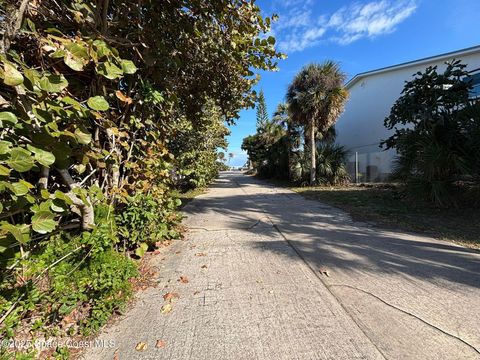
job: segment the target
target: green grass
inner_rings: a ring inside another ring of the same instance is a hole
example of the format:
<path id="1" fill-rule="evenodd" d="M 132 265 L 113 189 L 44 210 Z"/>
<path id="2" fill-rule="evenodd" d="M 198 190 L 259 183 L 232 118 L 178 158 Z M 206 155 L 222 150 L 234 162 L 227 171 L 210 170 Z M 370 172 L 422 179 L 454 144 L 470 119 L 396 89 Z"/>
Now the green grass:
<path id="1" fill-rule="evenodd" d="M 196 197 L 206 192 L 206 188 L 196 188 L 184 192 L 180 192 L 180 191 L 176 192 L 175 195 L 177 197 L 181 200 L 182 204 L 181 203 L 180 209 L 181 209 L 194 199 Z"/>
<path id="2" fill-rule="evenodd" d="M 366 221 L 385 228 L 396 229 L 425 234 L 437 238 L 451 241 L 475 248 L 480 248 L 480 208 L 437 208 L 430 204 L 421 200 L 409 198 L 399 187 L 391 186 L 376 186 L 368 187 L 351 185 L 339 187 L 289 187 L 294 191 L 309 199 L 319 200 L 349 212 L 354 220 Z"/>

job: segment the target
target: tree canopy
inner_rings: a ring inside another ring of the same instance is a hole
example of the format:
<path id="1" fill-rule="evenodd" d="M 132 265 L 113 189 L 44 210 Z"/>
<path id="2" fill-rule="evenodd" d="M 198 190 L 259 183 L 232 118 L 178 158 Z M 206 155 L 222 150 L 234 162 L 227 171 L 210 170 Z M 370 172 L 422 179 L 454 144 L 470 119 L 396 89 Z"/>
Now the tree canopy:
<path id="1" fill-rule="evenodd" d="M 8 289 L 8 297 L 0 297 L 2 333 L 12 337 L 12 330 L 28 310 L 23 304 L 43 300 L 47 319 L 58 318 L 50 314 L 68 314 L 77 302 L 89 301 L 89 296 L 96 297 L 90 315 L 98 318 L 81 326 L 94 330 L 106 320 L 105 314 L 117 307 L 114 294 L 120 291 L 126 298 L 132 263 L 118 251 L 140 255 L 157 242 L 178 236 L 176 207 L 180 204 L 172 193 L 172 189 L 204 186 L 215 176 L 219 166 L 217 150 L 226 147 L 227 124 L 234 123 L 241 108 L 254 106 L 257 95 L 253 89 L 259 78 L 258 70 L 274 70 L 282 55 L 275 50 L 273 36 L 266 37 L 273 19 L 263 16 L 254 1 L 234 0 L 207 1 L 201 0 L 128 1 L 124 0 L 45 0 L 36 2 L 22 1 L 1 2 L 2 50 L 0 57 L 0 254 L 3 268 L 8 268 L 1 290 Z M 119 271 L 106 271 L 105 284 L 92 285 L 87 279 L 89 269 L 113 266 L 114 261 Z M 40 280 L 58 285 L 58 292 L 32 300 Z M 60 257 L 63 261 L 56 278 L 53 270 L 46 274 L 37 264 L 55 264 Z M 73 268 L 79 276 L 67 284 L 58 282 Z M 120 284 L 118 288 L 106 284 Z M 95 312 L 95 306 L 104 310 Z"/>
<path id="2" fill-rule="evenodd" d="M 430 66 L 423 72 L 416 73 L 411 81 L 406 82 L 402 94 L 392 107 L 391 112 L 385 120 L 385 126 L 394 132 L 392 136 L 382 142 L 382 146 L 388 149 L 393 148 L 399 153 L 394 176 L 406 182 L 412 192 L 418 196 L 425 196 L 440 205 L 449 205 L 462 199 L 467 200 L 478 199 L 478 195 L 470 196 L 478 191 L 480 171 L 480 103 L 469 98 L 471 86 L 465 64 L 456 60 L 446 64 L 444 72 L 439 72 L 437 66 Z"/>
<path id="3" fill-rule="evenodd" d="M 258 97 L 256 108 L 256 121 L 257 131 L 263 131 L 267 125 L 269 118 L 266 102 L 263 90 L 260 90 Z"/>

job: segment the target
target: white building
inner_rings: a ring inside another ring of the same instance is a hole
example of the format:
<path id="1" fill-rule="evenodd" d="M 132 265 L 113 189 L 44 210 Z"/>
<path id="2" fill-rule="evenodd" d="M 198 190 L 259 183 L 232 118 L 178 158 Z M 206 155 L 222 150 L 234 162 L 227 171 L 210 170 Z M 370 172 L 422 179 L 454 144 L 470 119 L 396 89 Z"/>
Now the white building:
<path id="1" fill-rule="evenodd" d="M 459 60 L 468 65 L 467 70 L 473 72 L 474 88 L 475 95 L 480 96 L 480 73 L 476 73 L 480 68 L 480 46 L 465 49 L 375 70 L 358 74 L 351 79 L 346 85 L 350 95 L 344 111 L 336 124 L 338 143 L 345 146 L 350 152 L 348 168 L 352 180 L 357 176 L 359 182 L 368 182 L 383 181 L 392 171 L 392 167 L 395 154 L 394 150 L 384 151 L 379 147 L 380 142 L 393 134 L 384 127 L 384 120 L 390 113 L 391 107 L 400 96 L 406 81 L 413 79 L 412 75 L 419 71 L 424 72 L 428 66 L 437 65 L 440 72 L 445 68 L 445 62 L 455 59 Z"/>

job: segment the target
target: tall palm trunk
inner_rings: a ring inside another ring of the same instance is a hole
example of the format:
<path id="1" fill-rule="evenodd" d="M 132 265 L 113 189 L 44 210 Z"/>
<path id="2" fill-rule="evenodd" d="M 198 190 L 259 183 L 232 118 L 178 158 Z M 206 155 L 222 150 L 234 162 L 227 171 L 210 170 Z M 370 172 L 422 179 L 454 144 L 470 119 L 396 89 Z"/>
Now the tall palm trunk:
<path id="1" fill-rule="evenodd" d="M 311 160 L 310 183 L 311 187 L 315 184 L 316 178 L 316 152 L 315 131 L 315 125 L 313 120 L 310 125 L 310 140 Z"/>

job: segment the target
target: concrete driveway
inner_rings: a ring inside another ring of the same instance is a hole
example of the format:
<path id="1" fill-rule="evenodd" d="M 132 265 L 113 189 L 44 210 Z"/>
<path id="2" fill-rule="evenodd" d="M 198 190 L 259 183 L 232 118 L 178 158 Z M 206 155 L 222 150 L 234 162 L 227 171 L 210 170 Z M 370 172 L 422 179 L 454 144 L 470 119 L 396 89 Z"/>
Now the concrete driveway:
<path id="1" fill-rule="evenodd" d="M 450 243 L 404 233 L 380 230 L 352 220 L 346 213 L 322 203 L 308 200 L 283 188 L 278 188 L 237 172 L 225 172 L 206 194 L 200 196 L 185 208 L 188 233 L 185 239 L 152 258 L 152 266 L 158 268 L 156 285 L 138 294 L 135 304 L 121 319 L 100 334 L 97 344 L 85 353 L 84 359 L 221 359 L 476 359 L 480 359 L 480 253 Z M 170 303 L 161 297 L 169 292 L 179 294 L 179 300 Z M 172 311 L 162 313 L 161 308 L 167 304 Z M 140 342 L 145 344 L 143 351 L 135 349 Z"/>

